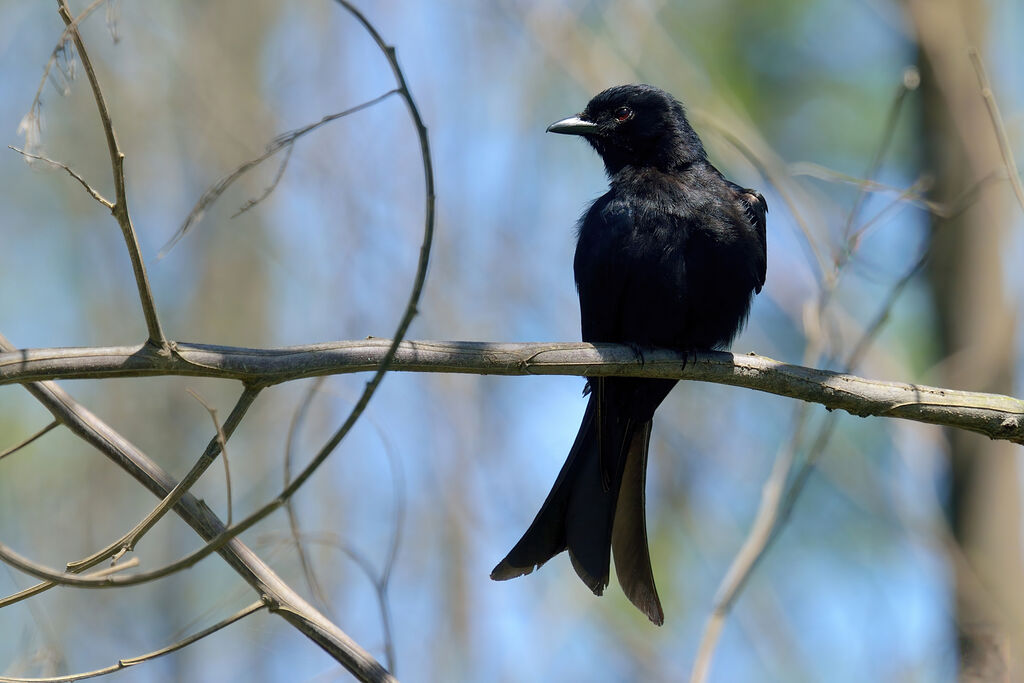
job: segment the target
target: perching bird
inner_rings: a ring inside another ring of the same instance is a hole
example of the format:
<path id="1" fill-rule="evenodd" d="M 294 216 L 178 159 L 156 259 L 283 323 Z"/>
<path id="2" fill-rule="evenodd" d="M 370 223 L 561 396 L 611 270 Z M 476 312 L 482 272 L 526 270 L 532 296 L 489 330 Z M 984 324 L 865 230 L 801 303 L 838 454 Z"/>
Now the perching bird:
<path id="1" fill-rule="evenodd" d="M 766 203 L 761 194 L 728 181 L 708 160 L 703 145 L 687 120 L 682 105 L 668 93 L 650 85 L 626 85 L 608 89 L 594 97 L 580 114 L 551 124 L 549 132 L 582 136 L 602 156 L 611 188 L 590 206 L 579 223 L 574 268 L 581 309 L 582 339 L 587 342 L 627 343 L 636 347 L 661 347 L 688 352 L 726 347 L 746 321 L 753 295 L 761 290 L 766 278 Z M 608 584 L 611 551 L 620 585 L 629 599 L 658 626 L 665 620 L 652 572 L 645 522 L 645 478 L 653 414 L 677 380 L 588 377 L 589 400 L 577 437 L 549 495 L 526 533 L 491 573 L 491 579 L 504 580 L 527 574 L 566 549 L 578 577 L 598 596 Z"/>

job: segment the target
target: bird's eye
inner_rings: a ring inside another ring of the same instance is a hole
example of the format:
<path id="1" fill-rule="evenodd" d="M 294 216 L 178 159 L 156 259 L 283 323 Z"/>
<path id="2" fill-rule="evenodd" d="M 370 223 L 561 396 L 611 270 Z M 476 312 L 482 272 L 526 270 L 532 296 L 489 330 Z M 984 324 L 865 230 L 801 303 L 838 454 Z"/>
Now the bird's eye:
<path id="1" fill-rule="evenodd" d="M 633 116 L 632 110 L 628 107 L 620 107 L 615 111 L 614 115 L 617 121 L 624 122 L 629 119 Z"/>

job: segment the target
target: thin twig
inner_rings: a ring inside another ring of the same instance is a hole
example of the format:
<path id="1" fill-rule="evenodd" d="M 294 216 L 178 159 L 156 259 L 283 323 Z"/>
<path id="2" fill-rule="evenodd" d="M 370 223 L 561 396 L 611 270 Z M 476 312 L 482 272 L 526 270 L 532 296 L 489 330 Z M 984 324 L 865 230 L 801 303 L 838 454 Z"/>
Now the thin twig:
<path id="1" fill-rule="evenodd" d="M 927 189 L 931 184 L 931 177 L 925 176 L 918 179 L 902 193 L 893 199 L 855 229 L 848 233 L 847 249 L 852 253 L 856 251 L 864 237 L 875 228 L 881 224 L 896 210 L 907 206 L 907 199 L 911 197 L 916 193 Z"/>
<path id="2" fill-rule="evenodd" d="M 0 460 L 27 446 L 47 433 L 60 425 L 59 421 L 54 420 L 44 427 L 32 435 L 28 437 L 19 443 L 0 452 Z"/>
<path id="3" fill-rule="evenodd" d="M 66 43 L 70 35 L 71 30 L 75 28 L 97 8 L 108 0 L 95 0 L 84 9 L 81 14 L 72 21 L 70 25 L 66 26 L 50 55 L 28 112 L 23 120 L 38 123 L 39 119 L 39 111 L 42 105 L 42 92 L 53 67 L 56 63 L 59 55 L 66 49 Z"/>
<path id="4" fill-rule="evenodd" d="M 328 546 L 339 551 L 355 563 L 373 586 L 377 598 L 385 644 L 385 660 L 390 671 L 394 674 L 396 658 L 394 645 L 388 594 L 390 576 L 394 560 L 394 555 L 390 555 L 381 571 L 377 571 L 367 556 L 342 540 L 336 533 L 322 533 L 318 534 L 302 534 L 299 541 Z M 398 544 L 393 544 L 391 548 L 396 548 Z M 397 534 L 393 539 L 398 538 Z"/>
<path id="5" fill-rule="evenodd" d="M 290 530 L 304 577 L 311 592 L 318 602 L 321 609 L 331 617 L 332 613 L 329 602 L 316 575 L 301 539 L 300 523 L 293 502 L 289 499 L 285 506 Z M 283 470 L 284 486 L 288 486 L 291 482 L 292 466 L 296 444 L 301 425 L 312 404 L 314 397 L 325 381 L 326 377 L 318 377 L 309 387 L 292 416 L 286 439 Z M 389 662 L 388 666 L 391 670 L 394 666 Z"/>
<path id="6" fill-rule="evenodd" d="M 216 409 L 209 405 L 195 390 L 187 389 L 188 393 L 194 397 L 208 412 L 215 428 L 216 437 L 220 451 L 220 456 L 223 460 L 225 472 L 226 494 L 226 504 L 227 508 L 226 521 L 227 526 L 231 527 L 233 514 L 231 480 L 227 447 L 227 437 L 218 419 Z"/>
<path id="7" fill-rule="evenodd" d="M 118 558 L 134 549 L 145 534 L 189 491 L 222 451 L 227 439 L 232 435 L 259 394 L 261 387 L 247 384 L 228 417 L 223 429 L 215 423 L 217 431 L 208 444 L 204 452 L 197 462 L 167 496 L 142 520 L 132 529 L 123 536 L 88 558 L 67 565 L 67 572 L 77 573 L 110 557 Z M 162 576 L 158 570 L 154 579 Z"/>
<path id="8" fill-rule="evenodd" d="M 934 213 L 941 211 L 942 204 L 929 199 L 921 193 L 909 193 L 907 188 L 902 188 L 890 185 L 864 177 L 859 177 L 842 172 L 815 162 L 799 161 L 789 164 L 788 169 L 790 174 L 794 176 L 805 176 L 828 182 L 840 183 L 854 186 L 870 193 L 889 193 L 897 195 L 904 195 L 907 200 Z"/>
<path id="9" fill-rule="evenodd" d="M 848 242 L 852 242 L 851 231 L 867 195 L 867 183 L 872 182 L 880 169 L 889 150 L 902 109 L 907 95 L 918 88 L 920 84 L 920 75 L 917 67 L 911 66 L 904 71 L 904 77 L 897 89 L 897 93 L 890 106 L 881 141 L 864 177 L 864 181 L 858 189 L 858 193 L 848 214 L 843 228 L 842 235 Z"/>
<path id="10" fill-rule="evenodd" d="M 1005 164 L 1008 177 L 1020 207 L 1024 210 L 1024 190 L 1003 120 L 981 57 L 979 51 L 972 47 L 968 49 L 968 54 L 974 67 L 985 103 L 992 121 L 1001 155 Z"/>
<path id="11" fill-rule="evenodd" d="M 276 188 L 283 177 L 295 147 L 294 144 L 289 144 L 272 181 L 257 197 L 247 200 L 235 213 L 231 215 L 232 219 L 236 218 L 265 200 Z"/>
<path id="12" fill-rule="evenodd" d="M 44 581 L 35 585 L 17 592 L 13 594 L 0 598 L 0 609 L 32 597 L 48 590 L 58 584 L 48 581 Z M 139 559 L 136 557 L 91 573 L 89 576 L 96 578 L 101 578 L 105 576 L 112 575 L 136 567 L 140 564 Z"/>
<path id="13" fill-rule="evenodd" d="M 373 583 L 380 611 L 385 645 L 385 660 L 390 671 L 396 673 L 397 657 L 395 651 L 388 594 L 390 579 L 401 543 L 401 537 L 405 515 L 405 489 L 401 463 L 385 430 L 370 416 L 370 421 L 382 443 L 389 465 L 391 475 L 394 509 L 392 533 L 386 560 L 378 575 L 366 558 L 353 548 L 338 542 L 337 546 L 357 562 Z M 327 601 L 321 590 L 319 582 L 313 570 L 302 540 L 309 537 L 301 532 L 292 499 L 288 499 L 285 506 L 289 518 L 290 532 L 311 590 L 326 605 Z M 285 486 L 290 483 L 293 454 L 299 428 L 325 378 L 319 378 L 305 394 L 293 417 L 289 430 L 285 458 Z"/>
<path id="14" fill-rule="evenodd" d="M 786 479 L 794 461 L 797 449 L 795 443 L 789 443 L 781 449 L 774 462 L 772 470 L 762 489 L 761 499 L 754 523 L 744 542 L 731 563 L 714 596 L 712 612 L 706 623 L 698 648 L 690 678 L 691 683 L 701 682 L 707 680 L 714 653 L 727 617 L 736 598 L 764 551 L 764 539 L 768 538 L 776 522 Z M 799 430 L 794 430 L 793 441 L 796 437 Z M 802 423 L 802 414 L 797 423 Z"/>
<path id="15" fill-rule="evenodd" d="M 228 626 L 268 606 L 263 602 L 255 602 L 233 615 L 217 623 L 179 641 L 156 651 L 130 658 L 121 659 L 114 665 L 91 671 L 52 677 L 32 678 L 0 676 L 0 683 L 65 683 L 103 676 L 122 670 L 179 650 Z"/>
<path id="16" fill-rule="evenodd" d="M 44 162 L 63 169 L 72 177 L 79 182 L 94 199 L 109 209 L 113 208 L 114 204 L 104 197 L 97 191 L 80 175 L 64 163 L 53 160 L 41 155 L 33 154 L 8 144 L 8 148 L 26 157 Z"/>
<path id="17" fill-rule="evenodd" d="M 906 200 L 925 209 L 934 216 L 947 219 L 955 217 L 972 204 L 978 192 L 989 183 L 1001 179 L 997 171 L 992 171 L 960 193 L 956 198 L 947 202 L 937 202 L 919 194 L 909 192 L 910 188 L 903 189 L 846 174 L 813 162 L 795 162 L 788 167 L 793 176 L 807 176 L 830 182 L 839 182 L 861 186 L 871 192 L 887 192 L 905 196 Z M 923 177 L 914 183 L 919 189 L 931 182 L 931 178 Z"/>
<path id="18" fill-rule="evenodd" d="M 119 225 L 128 251 L 148 332 L 149 342 L 160 349 L 166 349 L 166 340 L 162 331 L 136 233 L 128 209 L 124 171 L 124 155 L 119 148 L 110 115 L 97 77 L 66 0 L 58 0 L 59 13 L 69 30 L 90 83 L 106 139 L 113 174 L 115 190 L 115 200 L 111 210 Z"/>
<path id="19" fill-rule="evenodd" d="M 283 149 L 288 151 L 279 167 L 274 180 L 259 197 L 249 200 L 232 218 L 241 214 L 265 199 L 276 187 L 286 168 L 294 145 L 298 139 L 328 123 L 363 110 L 383 101 L 393 95 L 402 93 L 397 87 L 374 98 L 342 111 L 324 116 L 318 121 L 284 133 L 274 138 L 266 147 L 264 153 L 241 164 L 228 174 L 216 182 L 201 195 L 179 228 L 158 253 L 157 258 L 162 259 L 190 230 L 202 217 L 207 209 L 238 179 Z"/>
<path id="20" fill-rule="evenodd" d="M 397 658 L 395 650 L 389 599 L 390 580 L 401 544 L 406 508 L 405 482 L 401 462 L 394 452 L 393 447 L 384 430 L 375 425 L 385 450 L 391 470 L 394 511 L 392 534 L 388 555 L 377 583 L 377 594 L 385 640 L 385 657 L 389 664 L 389 669 L 394 672 L 397 664 Z"/>
<path id="21" fill-rule="evenodd" d="M 106 0 L 95 0 L 72 22 L 71 26 L 66 26 L 50 55 L 45 67 L 28 112 L 23 117 L 18 127 L 18 134 L 23 134 L 25 138 L 25 149 L 30 150 L 41 149 L 42 119 L 41 115 L 42 101 L 42 93 L 47 81 L 51 79 L 51 72 L 62 54 L 66 59 L 69 52 L 67 44 L 71 29 L 75 27 Z M 58 87 L 54 79 L 54 84 L 62 95 L 67 95 L 70 90 L 66 82 L 73 78 L 73 72 L 66 74 L 62 71 L 65 81 L 62 87 Z"/>

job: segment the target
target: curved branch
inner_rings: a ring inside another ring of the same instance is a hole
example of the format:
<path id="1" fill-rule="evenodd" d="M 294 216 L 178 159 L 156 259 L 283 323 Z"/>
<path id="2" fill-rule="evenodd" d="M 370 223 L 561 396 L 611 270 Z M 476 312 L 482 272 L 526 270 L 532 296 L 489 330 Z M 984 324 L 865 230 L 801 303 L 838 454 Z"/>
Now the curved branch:
<path id="1" fill-rule="evenodd" d="M 268 606 L 263 601 L 254 603 L 213 625 L 161 649 L 131 658 L 120 659 L 116 664 L 96 670 L 50 677 L 38 678 L 31 678 L 0 676 L 0 683 L 68 683 L 107 675 L 177 651 L 230 625 Z"/>
<path id="2" fill-rule="evenodd" d="M 148 346 L 30 349 L 0 353 L 0 385 L 42 380 L 175 375 L 233 379 L 257 385 L 269 385 L 306 377 L 380 370 L 384 362 L 392 371 L 509 375 L 627 376 L 686 379 L 743 387 L 823 405 L 828 410 L 840 409 L 857 416 L 891 417 L 966 429 L 1024 445 L 1024 401 L 1013 397 L 864 378 L 845 373 L 803 367 L 752 354 L 740 355 L 723 352 L 700 352 L 687 359 L 683 353 L 659 349 L 644 351 L 642 364 L 631 347 L 610 344 L 564 343 L 507 343 L 435 341 L 406 341 L 395 346 L 390 339 L 370 339 L 274 349 L 259 349 L 175 343 L 171 358 L 162 357 Z"/>

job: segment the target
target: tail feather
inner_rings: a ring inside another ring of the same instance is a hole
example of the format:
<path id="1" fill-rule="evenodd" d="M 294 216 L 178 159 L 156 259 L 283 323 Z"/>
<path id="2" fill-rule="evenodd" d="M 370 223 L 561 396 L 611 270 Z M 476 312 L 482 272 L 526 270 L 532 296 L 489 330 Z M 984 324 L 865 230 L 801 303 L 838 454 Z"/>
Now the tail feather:
<path id="1" fill-rule="evenodd" d="M 577 437 L 551 490 L 529 528 L 508 554 L 490 573 L 493 580 L 506 580 L 530 573 L 564 550 L 568 550 L 573 569 L 593 593 L 600 596 L 609 583 L 611 556 L 614 551 L 617 576 L 627 597 L 655 624 L 661 625 L 664 618 L 651 567 L 645 524 L 645 480 L 651 421 L 654 410 L 671 388 L 675 381 L 641 384 L 634 379 L 615 383 L 610 396 L 608 391 L 592 391 Z M 637 407 L 635 411 L 622 410 L 623 404 Z"/>
<path id="2" fill-rule="evenodd" d="M 664 615 L 654 579 L 650 557 L 646 527 L 645 497 L 646 468 L 652 421 L 644 422 L 633 434 L 626 460 L 614 521 L 611 544 L 615 567 L 619 583 L 629 600 L 655 624 L 661 626 L 664 621 Z"/>
<path id="3" fill-rule="evenodd" d="M 584 478 L 588 462 L 594 460 L 589 454 L 596 454 L 597 442 L 595 414 L 596 410 L 595 396 L 591 395 L 579 432 L 566 460 L 552 488 L 532 523 L 519 541 L 508 554 L 492 571 L 490 577 L 494 580 L 506 580 L 530 573 L 556 555 L 569 548 L 566 521 L 575 490 Z M 585 569 L 577 568 L 577 572 L 592 590 L 600 594 L 594 586 L 596 580 L 590 576 L 584 576 Z M 587 557 L 586 566 L 590 568 L 591 564 Z M 603 584 L 607 585 L 606 575 Z"/>

